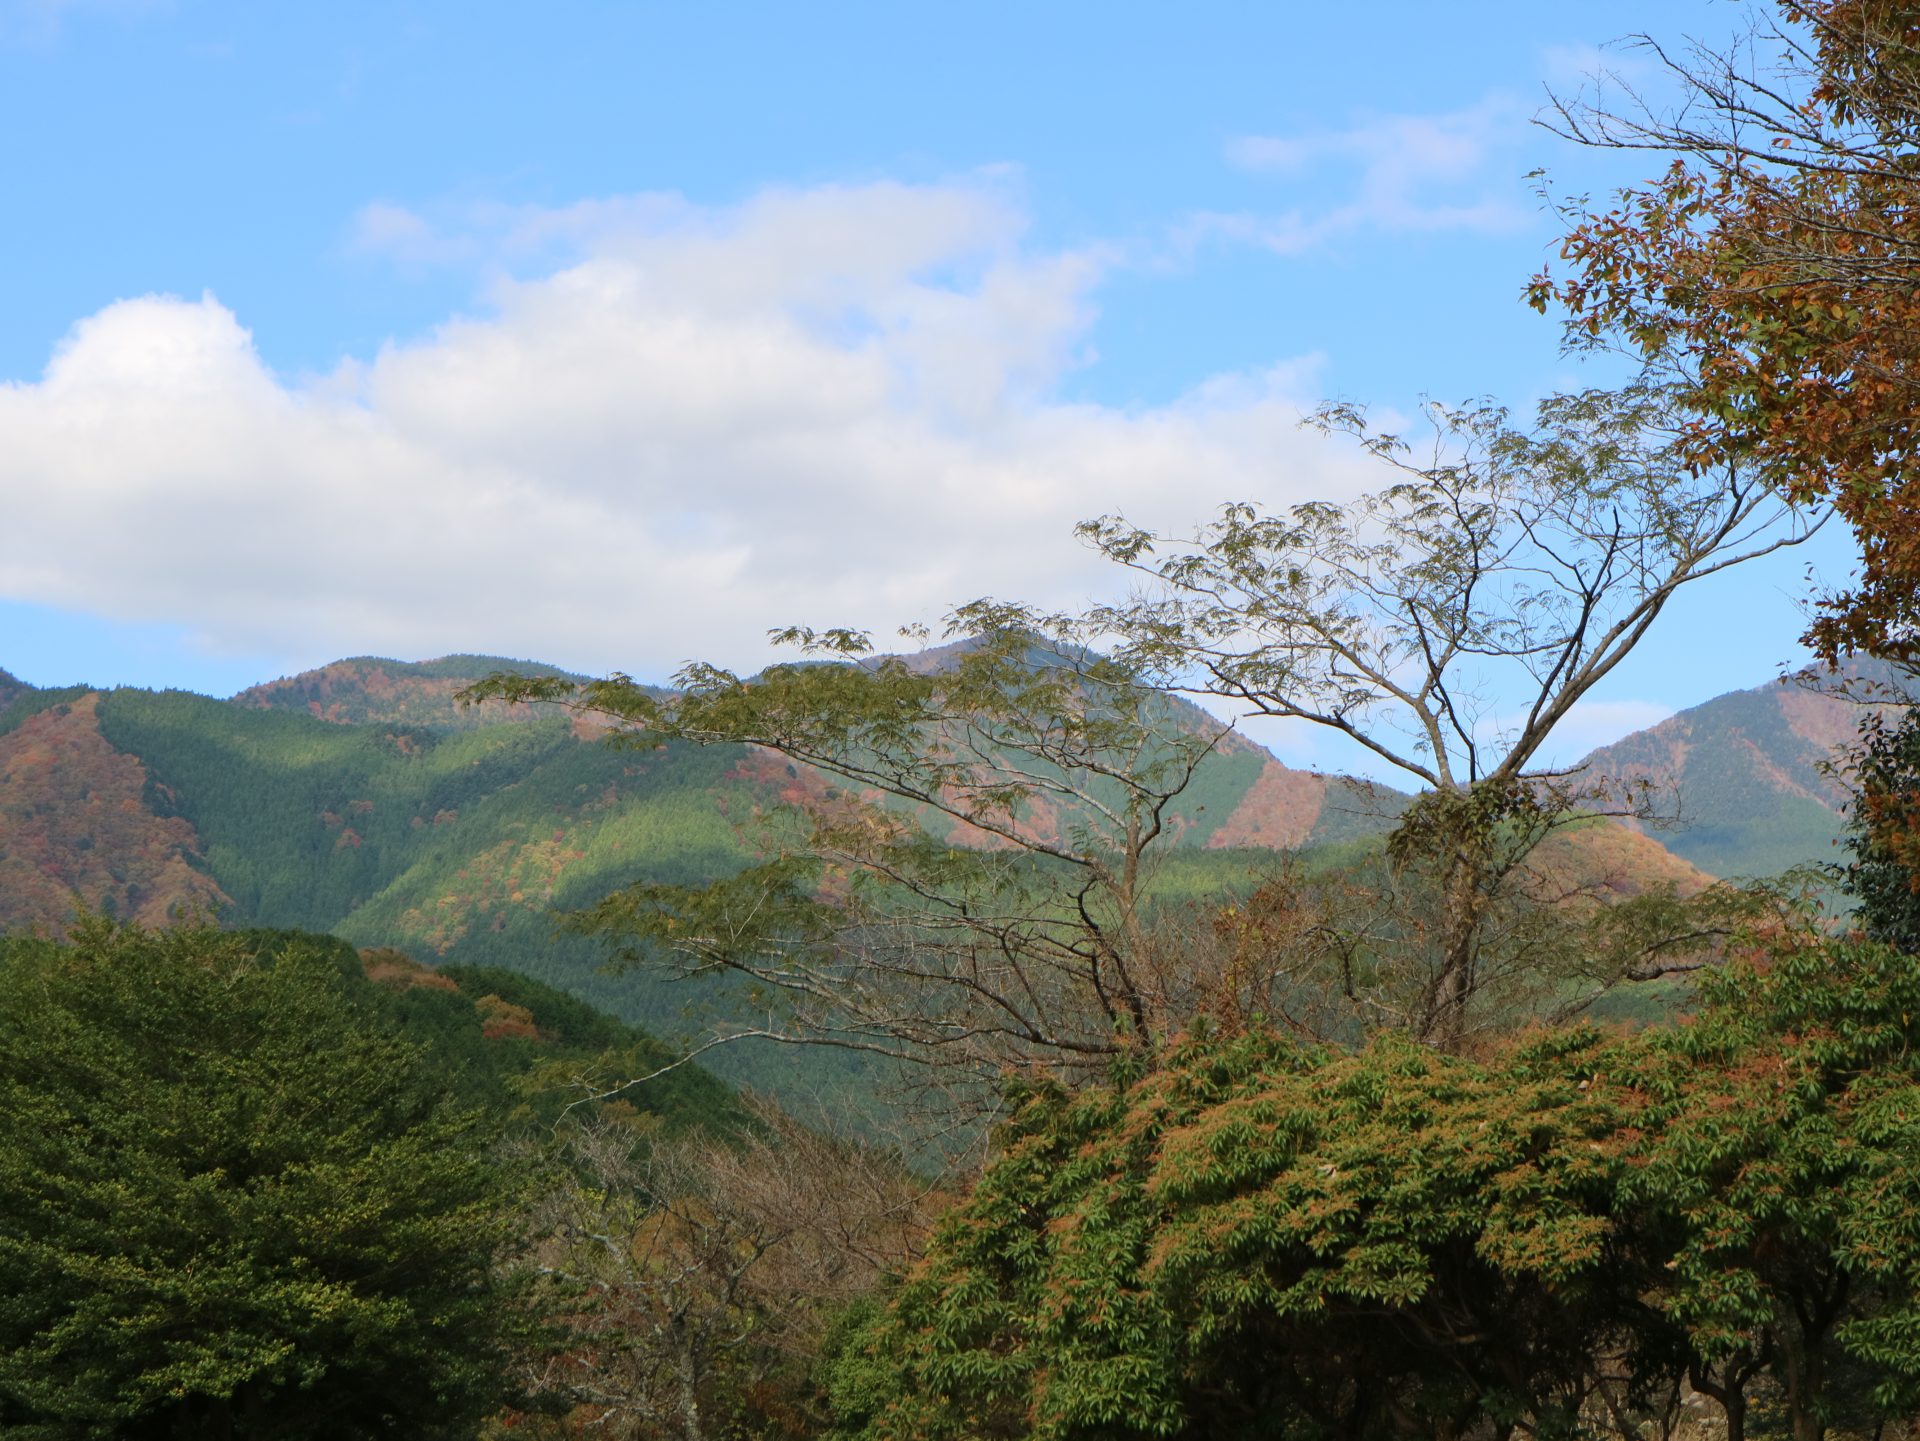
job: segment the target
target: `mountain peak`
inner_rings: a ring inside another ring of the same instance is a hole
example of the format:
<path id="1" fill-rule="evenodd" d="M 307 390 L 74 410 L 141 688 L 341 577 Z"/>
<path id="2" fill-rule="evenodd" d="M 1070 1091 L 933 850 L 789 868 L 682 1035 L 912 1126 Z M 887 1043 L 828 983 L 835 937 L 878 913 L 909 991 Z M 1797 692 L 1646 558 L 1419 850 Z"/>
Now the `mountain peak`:
<path id="1" fill-rule="evenodd" d="M 1766 876 L 1829 856 L 1844 827 L 1845 785 L 1830 765 L 1838 749 L 1854 741 L 1867 699 L 1892 680 L 1892 673 L 1876 662 L 1855 662 L 1836 673 L 1806 672 L 1718 696 L 1591 753 L 1580 765 L 1585 775 L 1617 794 L 1643 781 L 1653 784 L 1658 809 L 1678 818 L 1656 832 L 1668 849 L 1713 874 L 1729 878 Z"/>
<path id="2" fill-rule="evenodd" d="M 489 703 L 478 707 L 463 707 L 455 697 L 472 683 L 498 672 L 529 676 L 555 676 L 579 682 L 585 678 L 561 668 L 530 661 L 482 655 L 459 654 L 416 663 L 371 656 L 349 658 L 243 690 L 232 698 L 234 704 L 249 708 L 288 711 L 339 724 L 401 724 L 436 729 L 464 729 L 505 720 L 533 718 L 542 708 Z"/>

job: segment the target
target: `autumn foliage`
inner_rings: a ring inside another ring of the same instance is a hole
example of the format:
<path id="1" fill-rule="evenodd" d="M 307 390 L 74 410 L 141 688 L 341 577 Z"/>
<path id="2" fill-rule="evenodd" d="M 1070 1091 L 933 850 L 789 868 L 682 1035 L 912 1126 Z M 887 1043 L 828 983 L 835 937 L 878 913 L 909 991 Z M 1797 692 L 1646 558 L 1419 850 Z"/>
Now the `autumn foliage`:
<path id="1" fill-rule="evenodd" d="M 1561 270 L 1536 277 L 1529 293 L 1536 307 L 1561 306 L 1574 344 L 1623 348 L 1672 368 L 1686 383 L 1695 463 L 1706 468 L 1737 460 L 1762 466 L 1784 492 L 1809 505 L 1828 505 L 1854 530 L 1864 558 L 1853 584 L 1825 597 L 1809 637 L 1828 660 L 1851 650 L 1904 659 L 1920 654 L 1920 302 L 1920 8 L 1894 0 L 1778 0 L 1778 26 L 1761 33 L 1753 68 L 1743 71 L 1732 54 L 1666 60 L 1683 87 L 1685 106 L 1671 115 L 1611 112 L 1594 105 L 1562 105 L 1563 128 L 1582 140 L 1674 155 L 1664 172 L 1598 213 L 1574 213 Z"/>
<path id="2" fill-rule="evenodd" d="M 1449 1057 L 1390 1034 L 1354 1053 L 1301 1047 L 1258 1033 L 1192 1041 L 1160 1071 L 1080 1094 L 1041 1084 L 1021 1092 L 1000 1156 L 970 1199 L 950 1215 L 888 1311 L 842 1357 L 834 1392 L 849 1434 L 864 1437 L 1405 1437 L 1659 1435 L 1678 1413 L 1685 1384 L 1714 1399 L 1732 1441 L 1762 1404 L 1800 1437 L 1912 1416 L 1920 1395 L 1920 1117 L 1920 976 L 1906 956 L 1874 946 L 1786 946 L 1765 970 L 1737 967 L 1709 981 L 1702 1013 L 1684 1026 L 1625 1038 L 1582 1027 L 1535 1035 L 1482 1062 Z"/>

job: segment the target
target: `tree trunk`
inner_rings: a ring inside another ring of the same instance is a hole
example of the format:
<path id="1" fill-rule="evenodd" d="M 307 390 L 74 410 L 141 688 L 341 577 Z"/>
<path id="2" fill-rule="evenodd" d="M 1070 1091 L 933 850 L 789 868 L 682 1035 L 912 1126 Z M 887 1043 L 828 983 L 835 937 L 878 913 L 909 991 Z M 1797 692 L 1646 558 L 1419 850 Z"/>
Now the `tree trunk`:
<path id="1" fill-rule="evenodd" d="M 1726 1441 L 1745 1441 L 1747 1404 L 1743 1386 L 1735 1385 L 1730 1387 L 1722 1400 L 1723 1413 L 1726 1419 Z"/>
<path id="2" fill-rule="evenodd" d="M 1789 1346 L 1787 1357 L 1788 1410 L 1794 1441 L 1825 1441 L 1827 1428 L 1816 1412 L 1824 1389 L 1823 1364 L 1817 1345 Z"/>
<path id="3" fill-rule="evenodd" d="M 1458 1053 L 1466 1031 L 1466 1009 L 1473 992 L 1477 935 L 1481 908 L 1481 867 L 1473 856 L 1461 848 L 1451 857 L 1442 885 L 1441 954 L 1439 969 L 1429 987 L 1418 1039 L 1446 1053 Z"/>
<path id="4" fill-rule="evenodd" d="M 698 1365 L 691 1342 L 684 1336 L 679 1336 L 674 1361 L 680 1422 L 681 1441 L 705 1441 L 698 1395 Z"/>
<path id="5" fill-rule="evenodd" d="M 1744 1390 L 1746 1380 L 1758 1366 L 1747 1358 L 1750 1354 L 1743 1349 L 1727 1360 L 1722 1379 L 1716 1383 L 1697 1361 L 1689 1365 L 1689 1380 L 1695 1391 L 1715 1401 L 1721 1406 L 1726 1424 L 1726 1441 L 1746 1441 L 1747 1400 Z"/>

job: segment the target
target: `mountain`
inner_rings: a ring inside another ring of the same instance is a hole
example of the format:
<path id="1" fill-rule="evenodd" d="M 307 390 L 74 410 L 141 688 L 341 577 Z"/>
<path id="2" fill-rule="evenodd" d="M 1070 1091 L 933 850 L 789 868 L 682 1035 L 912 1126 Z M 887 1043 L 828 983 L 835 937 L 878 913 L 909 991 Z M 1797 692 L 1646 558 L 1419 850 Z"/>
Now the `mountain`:
<path id="1" fill-rule="evenodd" d="M 724 983 L 666 984 L 648 975 L 603 975 L 607 949 L 600 941 L 554 934 L 554 909 L 585 905 L 638 878 L 694 883 L 727 872 L 749 859 L 751 818 L 769 798 L 757 779 L 738 769 L 744 753 L 686 747 L 639 754 L 583 743 L 564 714 L 458 728 L 344 723 L 183 693 L 127 690 L 24 693 L 0 717 L 0 931 L 61 930 L 79 904 L 160 924 L 176 913 L 212 912 L 228 925 L 329 932 L 362 947 L 398 947 L 435 965 L 500 967 L 546 981 L 665 1037 L 698 1028 L 705 1010 L 728 1003 Z M 737 1047 L 717 1067 L 761 1087 L 776 1083 L 791 1066 Z"/>
<path id="2" fill-rule="evenodd" d="M 0 669 L 0 713 L 4 713 L 20 697 L 33 689 L 6 671 Z"/>
<path id="3" fill-rule="evenodd" d="M 1837 750 L 1854 741 L 1863 712 L 1862 696 L 1892 679 L 1884 669 L 1858 663 L 1839 675 L 1803 674 L 1717 697 L 1592 753 L 1580 763 L 1584 772 L 1616 794 L 1641 781 L 1652 783 L 1656 808 L 1679 817 L 1675 824 L 1622 823 L 1656 836 L 1668 849 L 1714 875 L 1728 878 L 1772 876 L 1797 865 L 1833 860 L 1835 843 L 1845 830 L 1846 789 L 1830 767 Z"/>
<path id="4" fill-rule="evenodd" d="M 555 676 L 578 682 L 587 677 L 536 663 L 489 656 L 458 655 L 425 662 L 405 662 L 375 657 L 352 658 L 246 689 L 233 697 L 233 703 L 245 707 L 298 713 L 334 723 L 425 726 L 440 729 L 468 729 L 501 721 L 531 719 L 540 714 L 561 714 L 558 707 L 509 706 L 497 701 L 467 708 L 454 699 L 460 690 L 495 672 L 529 676 Z"/>
<path id="5" fill-rule="evenodd" d="M 1583 893 L 1612 901 L 1627 899 L 1669 887 L 1682 897 L 1696 894 L 1712 883 L 1714 877 L 1648 835 L 1595 819 L 1586 819 L 1551 833 L 1528 857 L 1529 866 L 1540 878 L 1544 895 Z"/>
<path id="6" fill-rule="evenodd" d="M 828 782 L 770 752 L 740 746 L 611 748 L 559 706 L 460 708 L 454 694 L 493 670 L 558 673 L 537 664 L 465 655 L 421 664 L 359 657 L 265 684 L 226 701 L 180 692 L 9 689 L 0 716 L 0 929 L 60 928 L 78 903 L 156 922 L 180 912 L 216 912 L 228 924 L 330 933 L 360 947 L 396 947 L 437 967 L 503 967 L 585 998 L 668 1039 L 697 1033 L 715 1011 L 737 1009 L 728 979 L 667 982 L 650 973 L 606 974 L 604 941 L 555 932 L 555 912 L 584 907 L 639 879 L 694 885 L 750 863 L 761 841 L 758 818 L 771 807 L 816 793 Z M 1289 769 L 1252 741 L 1229 733 L 1172 809 L 1168 892 L 1205 900 L 1253 887 L 1279 850 L 1365 842 L 1387 828 L 1407 798 L 1383 787 Z M 1567 866 L 1618 890 L 1692 879 L 1652 839 L 1570 833 Z M 723 1052 L 715 1067 L 736 1080 L 768 1085 L 795 1063 L 741 1048 Z M 1020 820 L 1034 834 L 1064 834 L 1082 818 L 1056 806 L 1032 805 Z M 1169 726 L 1213 728 L 1218 722 L 1183 702 L 1169 702 Z"/>
<path id="7" fill-rule="evenodd" d="M 225 701 L 180 692 L 11 690 L 0 720 L 8 761 L 0 787 L 0 840 L 11 868 L 0 925 L 59 925 L 76 901 L 154 919 L 174 908 L 217 908 L 238 923 L 332 931 L 365 944 L 395 944 L 444 962 L 505 963 L 604 992 L 627 985 L 596 975 L 593 944 L 550 935 L 552 910 L 584 905 L 637 878 L 686 884 L 745 864 L 754 852 L 758 814 L 826 783 L 771 753 L 736 747 L 618 750 L 584 742 L 593 734 L 557 706 L 459 706 L 456 692 L 493 671 L 565 675 L 556 668 L 484 655 L 415 663 L 361 656 L 261 685 Z M 1221 855 L 1224 876 L 1236 867 L 1230 855 L 1325 845 L 1381 833 L 1407 800 L 1389 788 L 1288 768 L 1244 736 L 1227 734 L 1171 811 L 1174 847 Z M 1079 817 L 1036 803 L 1020 819 L 1033 835 L 1063 834 Z M 1169 700 L 1167 724 L 1180 731 L 1214 727 L 1214 719 L 1184 701 Z M 682 997 L 642 1005 L 626 996 L 622 1012 L 659 1024 Z"/>
<path id="8" fill-rule="evenodd" d="M 1399 793 L 1346 778 L 1293 770 L 1241 735 L 1228 734 L 1171 820 L 1178 844 L 1208 848 L 1263 847 L 1293 848 L 1377 831 L 1406 803 Z M 232 704 L 308 716 L 334 724 L 384 724 L 442 731 L 570 716 L 561 706 L 460 706 L 454 698 L 461 689 L 490 674 L 553 675 L 579 682 L 583 677 L 538 663 L 464 654 L 416 664 L 367 657 L 345 660 L 239 692 Z M 781 756 L 741 753 L 732 774 L 777 798 L 800 779 Z M 1168 697 L 1166 723 L 1181 733 L 1216 730 L 1220 722 L 1189 702 Z M 1038 804 L 1022 820 L 1033 834 L 1057 835 L 1078 817 Z M 947 664 L 968 645 L 964 640 L 900 658 L 918 670 Z M 603 728 L 586 718 L 572 720 L 577 739 L 594 739 Z"/>
<path id="9" fill-rule="evenodd" d="M 605 975 L 605 943 L 555 932 L 554 912 L 585 906 L 637 879 L 694 884 L 748 864 L 760 843 L 757 817 L 826 783 L 772 753 L 742 747 L 610 749 L 559 706 L 460 708 L 456 691 L 497 669 L 554 674 L 553 668 L 481 655 L 418 663 L 359 657 L 255 687 L 227 701 L 179 692 L 9 689 L 0 717 L 0 929 L 59 929 L 79 904 L 157 922 L 176 912 L 214 911 L 230 924 L 330 932 L 361 946 L 394 946 L 437 965 L 506 966 L 571 991 L 664 1035 L 696 1030 L 710 1009 L 729 1004 L 722 982 L 665 983 L 645 974 Z M 1379 832 L 1405 799 L 1390 791 L 1290 770 L 1244 737 L 1226 736 L 1172 816 L 1176 843 L 1212 879 L 1194 882 L 1217 893 L 1252 873 L 1243 856 Z M 1077 817 L 1038 805 L 1022 819 L 1033 831 L 1064 831 Z M 1181 705 L 1169 713 L 1176 726 L 1215 725 L 1199 710 Z"/>

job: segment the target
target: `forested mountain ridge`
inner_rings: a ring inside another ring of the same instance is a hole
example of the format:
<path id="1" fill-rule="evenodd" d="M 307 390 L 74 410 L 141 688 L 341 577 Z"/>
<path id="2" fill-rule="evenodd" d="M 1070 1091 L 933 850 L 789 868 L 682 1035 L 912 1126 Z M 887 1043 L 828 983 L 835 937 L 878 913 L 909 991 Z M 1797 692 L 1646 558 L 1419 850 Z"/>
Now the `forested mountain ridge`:
<path id="1" fill-rule="evenodd" d="M 77 902 L 158 917 L 174 906 L 216 906 L 235 922 L 340 931 L 364 944 L 401 944 L 428 956 L 489 961 L 551 947 L 549 910 L 588 903 L 632 878 L 685 881 L 742 864 L 753 851 L 755 817 L 824 783 L 768 753 L 735 746 L 639 752 L 581 743 L 595 733 L 555 707 L 460 706 L 456 692 L 494 670 L 561 675 L 557 668 L 484 656 L 457 656 L 419 664 L 358 657 L 252 688 L 225 702 L 185 693 L 37 691 L 14 682 L 0 711 L 0 739 L 19 732 L 0 795 L 7 853 L 35 879 L 15 886 L 2 925 L 59 925 Z M 1288 767 L 1243 735 L 1228 733 L 1171 811 L 1175 847 L 1227 852 L 1284 850 L 1378 834 L 1405 803 L 1396 791 Z M 1671 869 L 1662 856 L 1612 844 L 1605 864 L 1653 877 Z M 118 825 L 145 824 L 139 843 L 96 835 L 110 794 Z M 1038 831 L 1070 825 L 1072 817 L 1038 805 L 1022 821 Z M 1182 728 L 1215 724 L 1199 709 L 1176 701 L 1169 721 Z M 76 858 L 124 850 L 116 880 Z"/>
<path id="2" fill-rule="evenodd" d="M 556 667 L 498 657 L 457 655 L 424 662 L 403 662 L 380 657 L 351 657 L 315 669 L 250 687 L 231 698 L 234 704 L 259 709 L 289 711 L 336 723 L 357 724 L 377 723 L 464 729 L 501 721 L 531 719 L 556 707 L 510 706 L 495 702 L 463 707 L 455 698 L 462 689 L 492 673 L 586 679 Z"/>
<path id="3" fill-rule="evenodd" d="M 1845 826 L 1845 778 L 1832 767 L 1838 751 L 1854 742 L 1865 710 L 1861 697 L 1888 678 L 1883 669 L 1857 665 L 1840 675 L 1799 674 L 1719 696 L 1591 753 L 1580 764 L 1585 776 L 1615 789 L 1643 780 L 1653 784 L 1655 808 L 1678 819 L 1672 824 L 1625 823 L 1655 836 L 1670 850 L 1715 875 L 1731 878 L 1772 876 L 1796 865 L 1828 861 Z"/>
<path id="4" fill-rule="evenodd" d="M 1177 844 L 1210 848 L 1290 848 L 1377 832 L 1397 813 L 1405 798 L 1387 788 L 1287 767 L 1246 736 L 1225 734 L 1190 802 L 1177 808 L 1173 820 Z M 455 700 L 457 693 L 488 674 L 553 675 L 579 681 L 580 676 L 535 662 L 462 654 L 416 664 L 366 657 L 345 660 L 241 691 L 233 704 L 306 714 L 335 724 L 402 724 L 437 729 L 462 729 L 566 714 L 559 707 L 485 703 L 468 707 Z M 740 776 L 754 778 L 777 794 L 799 777 L 785 774 L 786 762 L 741 757 Z M 1183 733 L 1218 728 L 1219 722 L 1188 702 L 1173 697 L 1168 703 L 1168 721 Z M 903 658 L 916 667 L 936 667 L 960 647 L 949 644 Z M 1028 820 L 1036 828 L 1056 827 L 1072 819 L 1039 806 Z M 573 721 L 581 739 L 594 738 L 602 729 L 589 718 Z"/>
<path id="5" fill-rule="evenodd" d="M 588 906 L 635 880 L 698 885 L 750 864 L 762 843 L 761 816 L 818 791 L 826 779 L 747 746 L 612 748 L 558 707 L 459 707 L 454 693 L 495 669 L 553 670 L 489 657 L 456 657 L 420 664 L 354 659 L 256 688 L 228 701 L 178 692 L 19 689 L 0 715 L 0 736 L 14 760 L 0 781 L 0 844 L 6 901 L 0 929 L 62 931 L 80 906 L 153 920 L 210 910 L 226 925 L 284 927 L 336 934 L 361 947 L 395 946 L 433 964 L 507 966 L 585 997 L 663 1035 L 697 1035 L 717 1009 L 734 1009 L 716 983 L 666 984 L 652 974 L 607 975 L 605 941 L 556 932 L 557 912 Z M 1180 893 L 1199 897 L 1252 888 L 1278 848 L 1378 833 L 1403 798 L 1356 783 L 1289 770 L 1243 737 L 1227 736 L 1175 808 L 1170 831 L 1183 864 Z M 1022 824 L 1071 828 L 1075 817 L 1036 805 Z M 749 1065 L 738 1077 L 765 1083 Z"/>
<path id="6" fill-rule="evenodd" d="M 634 880 L 697 884 L 748 865 L 762 844 L 759 821 L 771 808 L 818 794 L 826 779 L 750 746 L 611 748 L 557 706 L 461 708 L 454 694 L 495 669 L 551 674 L 554 668 L 477 656 L 414 664 L 361 657 L 257 687 L 226 701 L 178 692 L 13 689 L 0 721 L 0 927 L 61 929 L 78 904 L 157 922 L 176 912 L 213 911 L 226 923 L 329 931 L 364 947 L 394 946 L 436 963 L 508 966 L 587 997 L 661 1033 L 694 1026 L 722 997 L 710 985 L 668 986 L 643 975 L 605 976 L 605 943 L 555 932 L 555 912 L 587 906 Z M 1406 801 L 1390 789 L 1288 768 L 1248 738 L 1228 733 L 1171 810 L 1172 891 L 1200 898 L 1253 887 L 1279 851 L 1378 835 Z M 1576 828 L 1541 860 L 1621 894 L 1671 882 L 1687 890 L 1704 879 L 1649 840 L 1604 828 Z M 1072 826 L 1073 815 L 1038 804 L 1021 817 L 1035 831 Z M 1215 724 L 1183 701 L 1168 716 L 1179 728 Z"/>

